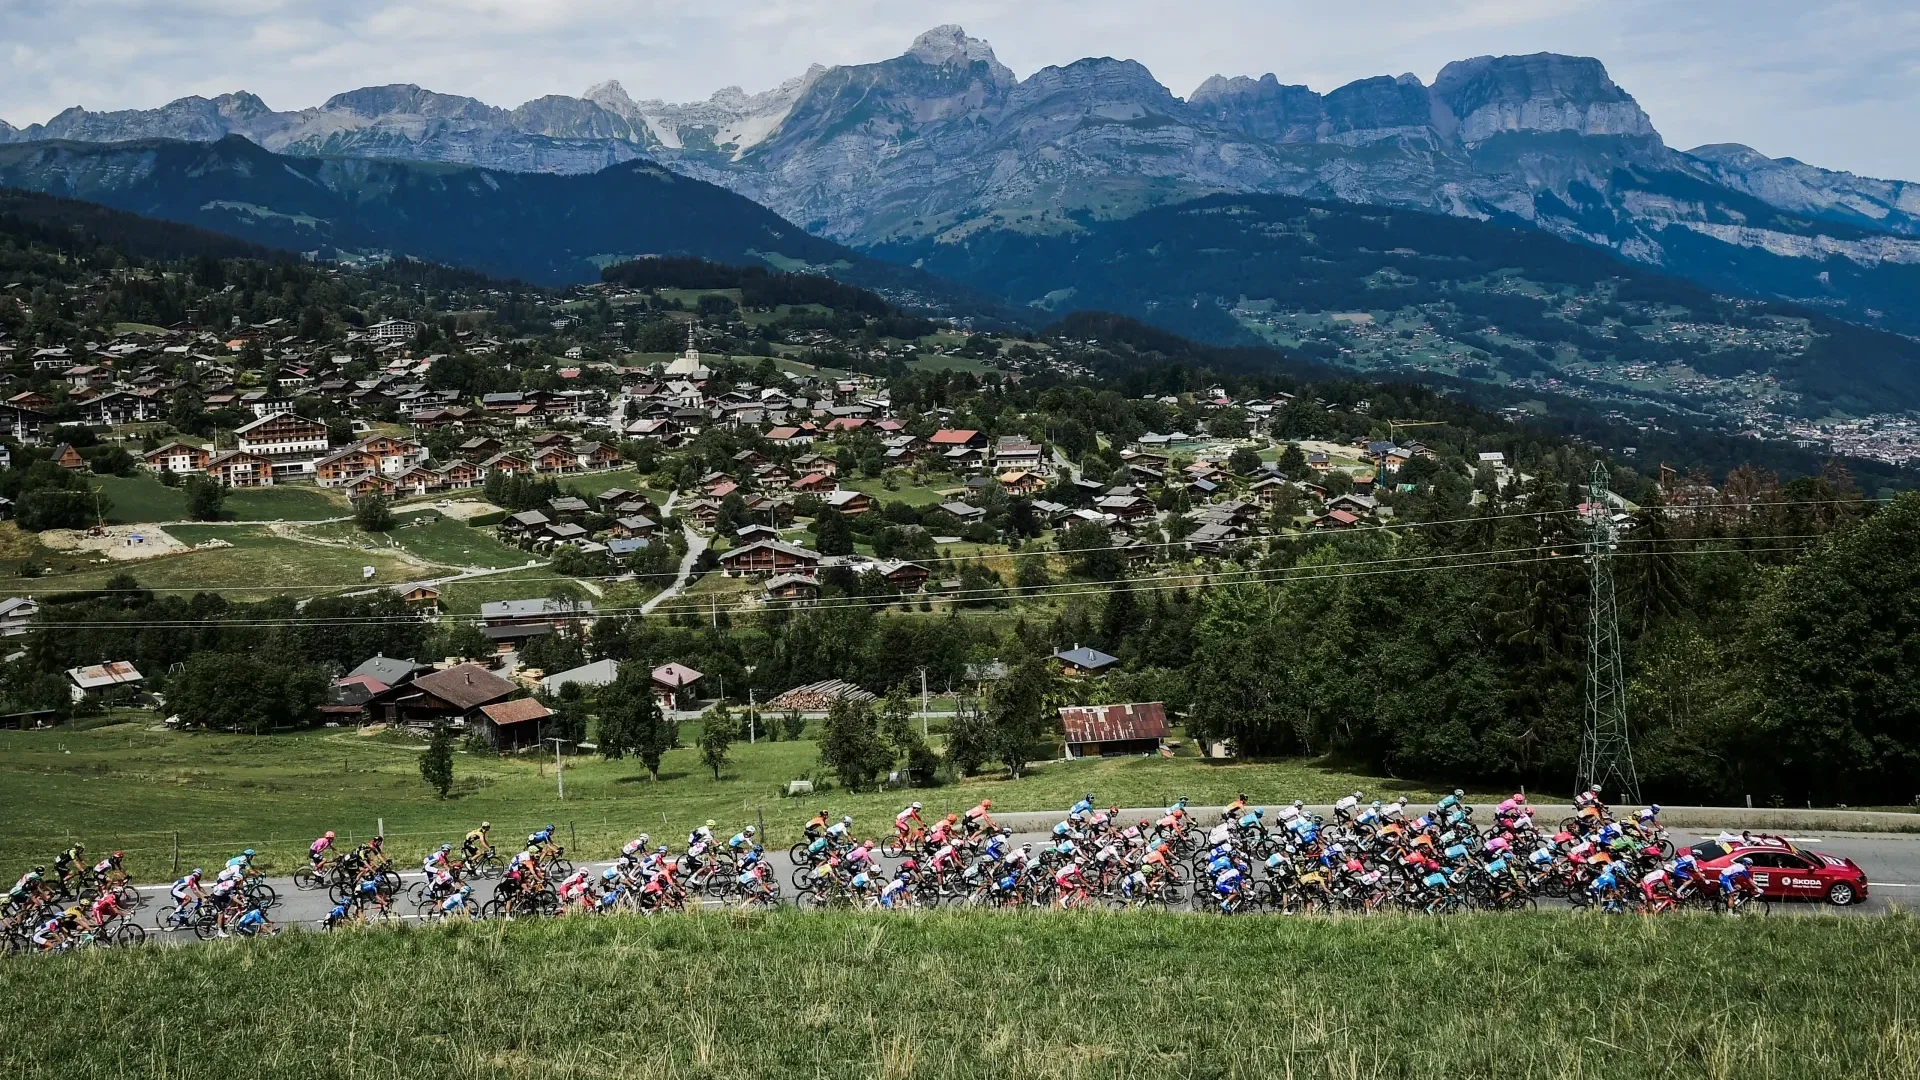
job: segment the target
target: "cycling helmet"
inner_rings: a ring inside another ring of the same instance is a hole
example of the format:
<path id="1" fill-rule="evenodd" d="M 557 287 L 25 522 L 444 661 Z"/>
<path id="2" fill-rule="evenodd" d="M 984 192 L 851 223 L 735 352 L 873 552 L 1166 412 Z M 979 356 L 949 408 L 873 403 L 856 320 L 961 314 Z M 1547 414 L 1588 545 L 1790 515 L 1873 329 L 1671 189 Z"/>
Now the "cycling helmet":
<path id="1" fill-rule="evenodd" d="M 665 845 L 661 845 L 655 849 L 655 854 L 663 856 L 669 852 L 669 848 Z"/>
<path id="2" fill-rule="evenodd" d="M 1031 852 L 1033 847 L 1032 843 L 1024 843 L 1021 849 L 1025 852 Z"/>
<path id="3" fill-rule="evenodd" d="M 244 850 L 242 854 L 246 857 L 250 859 L 256 855 L 255 849 L 249 848 Z"/>
<path id="4" fill-rule="evenodd" d="M 324 835 L 326 839 L 331 840 L 335 838 L 335 833 L 331 830 L 327 830 Z"/>
<path id="5" fill-rule="evenodd" d="M 443 843 L 439 850 L 443 853 L 450 852 L 452 845 L 449 843 Z"/>
<path id="6" fill-rule="evenodd" d="M 923 808 L 922 802 L 916 801 L 911 804 L 911 809 L 918 811 Z"/>
<path id="7" fill-rule="evenodd" d="M 480 825 L 480 829 L 484 830 L 488 830 L 492 827 L 490 821 L 483 821 Z"/>
<path id="8" fill-rule="evenodd" d="M 546 827 L 546 831 L 551 832 L 557 829 L 557 825 L 551 823 Z"/>
<path id="9" fill-rule="evenodd" d="M 1659 804 L 1651 804 L 1648 808 L 1652 813 L 1656 815 L 1660 813 L 1662 808 Z"/>
<path id="10" fill-rule="evenodd" d="M 1011 836 L 1011 830 L 1009 826 L 1001 825 L 998 830 L 998 834 L 1002 836 Z"/>
<path id="11" fill-rule="evenodd" d="M 618 871 L 611 867 L 603 871 L 602 877 L 604 881 L 612 882 L 618 878 Z"/>
<path id="12" fill-rule="evenodd" d="M 1304 801 L 1297 799 L 1292 802 L 1293 808 L 1299 809 L 1304 808 Z"/>
<path id="13" fill-rule="evenodd" d="M 117 862 L 124 858 L 124 851 L 114 851 L 111 855 L 111 859 Z"/>
<path id="14" fill-rule="evenodd" d="M 1380 800 L 1373 800 L 1370 805 L 1372 809 L 1380 809 L 1383 805 Z"/>
<path id="15" fill-rule="evenodd" d="M 992 806 L 992 799 L 983 799 L 981 805 L 984 809 Z"/>
<path id="16" fill-rule="evenodd" d="M 849 826 L 854 822 L 850 815 L 844 815 L 841 819 L 841 824 Z"/>
<path id="17" fill-rule="evenodd" d="M 643 848 L 650 843 L 650 834 L 642 833 L 637 838 L 636 843 Z"/>
<path id="18" fill-rule="evenodd" d="M 1735 860 L 1738 863 L 1750 867 L 1753 865 L 1753 860 L 1751 856 L 1742 856 Z"/>
<path id="19" fill-rule="evenodd" d="M 907 858 L 901 865 L 901 870 L 912 870 L 917 868 L 917 863 L 913 858 Z"/>
<path id="20" fill-rule="evenodd" d="M 743 828 L 742 833 L 745 836 L 752 837 L 755 833 L 755 826 L 751 825 L 748 825 Z"/>
<path id="21" fill-rule="evenodd" d="M 1095 798 L 1095 794 L 1089 791 L 1085 796 L 1085 801 L 1092 803 Z"/>
<path id="22" fill-rule="evenodd" d="M 1256 807 L 1253 812 L 1256 818 L 1264 818 L 1264 808 Z"/>
<path id="23" fill-rule="evenodd" d="M 195 867 L 191 872 L 190 876 L 198 877 L 204 874 L 203 868 L 199 867 Z"/>
<path id="24" fill-rule="evenodd" d="M 705 827 L 710 829 L 716 826 L 716 822 L 714 819 L 708 819 L 705 823 Z"/>
<path id="25" fill-rule="evenodd" d="M 34 868 L 34 872 L 37 874 L 44 874 L 47 868 L 43 865 L 39 865 Z"/>

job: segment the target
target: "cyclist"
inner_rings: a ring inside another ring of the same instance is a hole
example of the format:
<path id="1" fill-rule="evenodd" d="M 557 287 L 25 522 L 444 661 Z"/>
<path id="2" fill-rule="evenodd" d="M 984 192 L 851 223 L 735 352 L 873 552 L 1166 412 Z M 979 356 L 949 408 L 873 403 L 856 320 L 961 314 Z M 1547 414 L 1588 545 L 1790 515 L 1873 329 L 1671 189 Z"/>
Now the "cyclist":
<path id="1" fill-rule="evenodd" d="M 470 861 L 484 854 L 491 854 L 493 850 L 489 839 L 490 821 L 482 821 L 478 828 L 469 831 L 463 839 L 462 852 L 465 859 Z"/>
<path id="2" fill-rule="evenodd" d="M 333 830 L 329 830 L 310 844 L 308 855 L 311 870 L 317 871 L 328 853 L 332 849 L 336 836 Z"/>
<path id="3" fill-rule="evenodd" d="M 46 866 L 36 866 L 31 871 L 25 872 L 7 894 L 7 906 L 19 905 L 23 906 L 35 899 L 45 890 L 44 875 L 46 871 Z"/>
<path id="4" fill-rule="evenodd" d="M 754 839 L 756 832 L 756 826 L 748 825 L 732 836 L 727 843 L 727 849 L 737 863 L 742 855 L 751 851 L 754 847 Z"/>
<path id="5" fill-rule="evenodd" d="M 827 810 L 822 809 L 804 825 L 803 833 L 806 839 L 810 842 L 818 839 L 825 834 L 831 819 Z"/>
<path id="6" fill-rule="evenodd" d="M 924 839 L 924 845 L 936 847 L 948 842 L 958 824 L 958 815 L 950 813 L 935 823 Z"/>
<path id="7" fill-rule="evenodd" d="M 1751 870 L 1754 860 L 1749 856 L 1741 856 L 1722 870 L 1719 876 L 1719 884 L 1722 898 L 1731 906 L 1734 893 L 1740 893 L 1750 897 L 1758 893 L 1753 881 Z"/>
<path id="8" fill-rule="evenodd" d="M 627 842 L 622 848 L 619 864 L 623 869 L 629 867 L 637 865 L 644 856 L 651 839 L 649 834 L 643 833 L 634 839 Z"/>
<path id="9" fill-rule="evenodd" d="M 122 866 L 124 851 L 114 851 L 91 867 L 91 876 L 96 887 L 102 889 L 110 888 L 118 882 L 112 880 L 112 875 L 118 874 L 122 882 L 126 876 Z"/>
<path id="10" fill-rule="evenodd" d="M 922 802 L 916 801 L 896 815 L 895 821 L 896 838 L 903 846 L 916 828 L 924 828 L 924 822 L 921 816 Z"/>
<path id="11" fill-rule="evenodd" d="M 94 930 L 102 930 L 111 921 L 124 913 L 117 896 L 114 892 L 108 891 L 100 894 L 92 903 L 88 912 L 88 920 Z"/>
<path id="12" fill-rule="evenodd" d="M 552 845 L 553 837 L 556 827 L 553 823 L 529 835 L 527 843 L 527 849 L 541 856 L 545 853 L 544 849 Z"/>
<path id="13" fill-rule="evenodd" d="M 906 864 L 896 870 L 894 877 L 883 887 L 879 898 L 881 906 L 889 909 L 904 901 L 912 882 L 912 871 Z"/>
<path id="14" fill-rule="evenodd" d="M 352 908 L 353 900 L 349 898 L 334 905 L 323 919 L 319 921 L 319 926 L 325 930 L 330 930 L 345 923 L 352 918 Z"/>
<path id="15" fill-rule="evenodd" d="M 1334 806 L 1334 813 L 1336 820 L 1349 823 L 1360 805 L 1363 794 L 1360 790 L 1356 790 L 1337 801 Z"/>
<path id="16" fill-rule="evenodd" d="M 83 844 L 77 841 L 68 848 L 57 855 L 54 865 L 54 871 L 57 879 L 63 887 L 68 886 L 85 865 L 84 857 L 85 849 Z"/>
<path id="17" fill-rule="evenodd" d="M 1083 859 L 1076 857 L 1064 863 L 1056 871 L 1053 879 L 1056 890 L 1053 906 L 1057 908 L 1064 908 L 1077 898 L 1085 898 L 1089 892 L 1082 874 Z"/>
<path id="18" fill-rule="evenodd" d="M 438 910 L 442 916 L 449 916 L 457 914 L 463 914 L 467 903 L 472 891 L 471 885 L 463 884 L 438 904 Z"/>
<path id="19" fill-rule="evenodd" d="M 1663 899 L 1670 903 L 1672 899 L 1669 869 L 1663 865 L 1657 864 L 1640 878 L 1638 882 L 1644 902 L 1651 907 L 1659 904 Z"/>
<path id="20" fill-rule="evenodd" d="M 970 835 L 985 829 L 991 829 L 994 825 L 990 813 L 992 803 L 991 799 L 983 799 L 979 804 L 965 812 L 963 823 L 963 830 L 965 834 Z"/>
<path id="21" fill-rule="evenodd" d="M 830 844 L 844 844 L 850 842 L 850 830 L 853 823 L 851 816 L 843 815 L 841 819 L 828 827 L 823 834 Z"/>
<path id="22" fill-rule="evenodd" d="M 1095 808 L 1095 795 L 1091 792 L 1087 792 L 1082 800 L 1073 805 L 1069 812 L 1069 818 L 1077 818 L 1092 814 Z"/>
<path id="23" fill-rule="evenodd" d="M 83 915 L 77 905 L 58 912 L 38 927 L 31 937 L 32 943 L 44 951 L 53 951 L 66 946 L 72 935 L 80 931 Z"/>
<path id="24" fill-rule="evenodd" d="M 1249 796 L 1244 792 L 1237 795 L 1235 800 L 1226 806 L 1222 812 L 1222 821 L 1235 821 L 1250 805 Z"/>
<path id="25" fill-rule="evenodd" d="M 1589 893 L 1594 901 L 1610 908 L 1619 904 L 1621 884 L 1619 864 L 1609 862 L 1589 886 Z"/>
<path id="26" fill-rule="evenodd" d="M 177 909 L 184 910 L 191 905 L 197 905 L 202 898 L 201 879 L 204 872 L 202 868 L 196 867 L 186 875 L 176 880 L 169 888 L 169 894 Z"/>
<path id="27" fill-rule="evenodd" d="M 266 916 L 263 910 L 257 906 L 249 906 L 232 925 L 235 933 L 248 938 L 272 933 L 277 929 Z"/>

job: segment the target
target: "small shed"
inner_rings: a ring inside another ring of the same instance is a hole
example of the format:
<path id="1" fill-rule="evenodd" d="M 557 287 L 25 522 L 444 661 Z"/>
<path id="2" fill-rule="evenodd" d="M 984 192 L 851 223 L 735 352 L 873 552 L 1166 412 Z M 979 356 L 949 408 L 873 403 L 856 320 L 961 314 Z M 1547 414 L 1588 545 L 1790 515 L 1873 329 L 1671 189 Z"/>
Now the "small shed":
<path id="1" fill-rule="evenodd" d="M 1098 676 L 1108 668 L 1118 663 L 1118 659 L 1095 649 L 1076 644 L 1072 650 L 1062 650 L 1053 654 L 1053 659 L 1061 665 L 1061 674 L 1070 677 Z"/>
<path id="2" fill-rule="evenodd" d="M 472 718 L 474 726 L 496 750 L 518 750 L 539 744 L 541 722 L 551 717 L 551 711 L 535 698 L 521 698 L 482 706 Z"/>
<path id="3" fill-rule="evenodd" d="M 1064 731 L 1066 755 L 1069 759 L 1105 756 L 1150 755 L 1158 752 L 1169 733 L 1164 704 L 1160 702 L 1064 707 L 1059 709 Z"/>

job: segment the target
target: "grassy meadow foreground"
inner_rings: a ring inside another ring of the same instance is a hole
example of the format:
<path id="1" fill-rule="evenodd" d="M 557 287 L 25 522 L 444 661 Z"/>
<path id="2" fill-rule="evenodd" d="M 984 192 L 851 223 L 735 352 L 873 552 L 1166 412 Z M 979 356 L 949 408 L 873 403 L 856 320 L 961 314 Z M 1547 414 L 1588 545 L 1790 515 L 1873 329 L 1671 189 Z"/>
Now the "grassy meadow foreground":
<path id="1" fill-rule="evenodd" d="M 510 1077 L 1105 1077 L 1686 1078 L 1906 1080 L 1920 1073 L 1912 1003 L 1920 999 L 1920 923 L 1910 919 L 1610 919 L 1550 914 L 1442 919 L 1225 920 L 1181 915 L 811 915 L 791 912 L 749 919 L 712 915 L 398 928 L 0 962 L 0 1070 L 11 1076 Z"/>
<path id="2" fill-rule="evenodd" d="M 417 771 L 419 740 L 347 729 L 320 729 L 287 735 L 246 736 L 154 730 L 152 713 L 124 713 L 47 731 L 0 732 L 0 868 L 46 861 L 74 837 L 94 851 L 124 849 L 136 878 L 156 881 L 171 874 L 175 832 L 183 866 L 220 862 L 247 845 L 260 849 L 269 872 L 290 872 L 313 837 L 326 829 L 363 841 L 383 818 L 392 851 L 406 861 L 488 819 L 508 845 L 549 821 L 561 825 L 561 839 L 588 856 L 608 856 L 640 830 L 677 839 L 709 817 L 733 827 L 764 815 L 772 846 L 784 848 L 818 807 L 854 815 L 861 833 L 882 834 L 905 801 L 919 798 L 931 812 L 958 812 L 988 797 L 998 810 L 1064 810 L 1088 791 L 1119 806 L 1159 806 L 1184 793 L 1200 805 L 1222 805 L 1240 792 L 1327 802 L 1354 789 L 1436 798 L 1424 785 L 1358 775 L 1310 759 L 1216 765 L 1194 757 L 1102 759 L 1040 766 L 1016 782 L 984 776 L 929 789 L 854 794 L 838 789 L 800 800 L 780 797 L 788 781 L 822 771 L 812 740 L 736 744 L 718 782 L 698 761 L 698 723 L 681 725 L 682 748 L 667 753 L 657 784 L 637 760 L 570 759 L 565 770 L 566 799 L 558 799 L 552 757 L 456 754 L 453 798 L 438 800 Z"/>

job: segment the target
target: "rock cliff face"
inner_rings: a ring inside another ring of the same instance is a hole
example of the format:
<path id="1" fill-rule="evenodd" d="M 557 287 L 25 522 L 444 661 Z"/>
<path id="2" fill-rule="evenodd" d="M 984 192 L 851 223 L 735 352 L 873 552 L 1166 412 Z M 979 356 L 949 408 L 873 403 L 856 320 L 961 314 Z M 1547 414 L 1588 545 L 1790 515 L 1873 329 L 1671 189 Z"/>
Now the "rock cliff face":
<path id="1" fill-rule="evenodd" d="M 1687 153 L 1717 182 L 1782 209 L 1909 236 L 1920 236 L 1920 184 L 1869 178 L 1815 167 L 1790 158 L 1772 159 L 1742 144 L 1720 144 L 1697 147 Z"/>
<path id="2" fill-rule="evenodd" d="M 109 142 L 159 138 L 206 142 L 237 134 L 276 152 L 302 156 L 393 158 L 461 163 L 508 172 L 587 173 L 642 158 L 748 196 L 817 234 L 864 247 L 964 238 L 986 231 L 1061 233 L 1166 203 L 1218 192 L 1283 194 L 1407 207 L 1531 225 L 1689 275 L 1758 253 L 1809 265 L 1770 273 L 1769 280 L 1821 280 L 1823 260 L 1902 262 L 1907 248 L 1875 242 L 1871 235 L 1920 236 L 1920 185 L 1873 180 L 1764 157 L 1744 147 L 1703 147 L 1688 155 L 1666 148 L 1648 116 L 1596 59 L 1549 54 L 1473 58 L 1445 66 L 1430 87 L 1412 75 L 1362 79 L 1323 94 L 1276 78 L 1212 77 L 1182 101 L 1135 61 L 1095 57 L 1017 78 L 985 42 L 945 25 L 923 35 L 893 60 L 811 70 L 761 94 L 728 87 L 700 103 L 635 102 L 617 82 L 599 83 L 579 98 L 551 96 L 507 110 L 409 85 L 363 88 L 303 111 L 275 112 L 251 93 L 183 99 L 150 111 L 92 113 L 77 108 L 23 130 L 0 124 L 0 144 L 50 139 Z"/>

